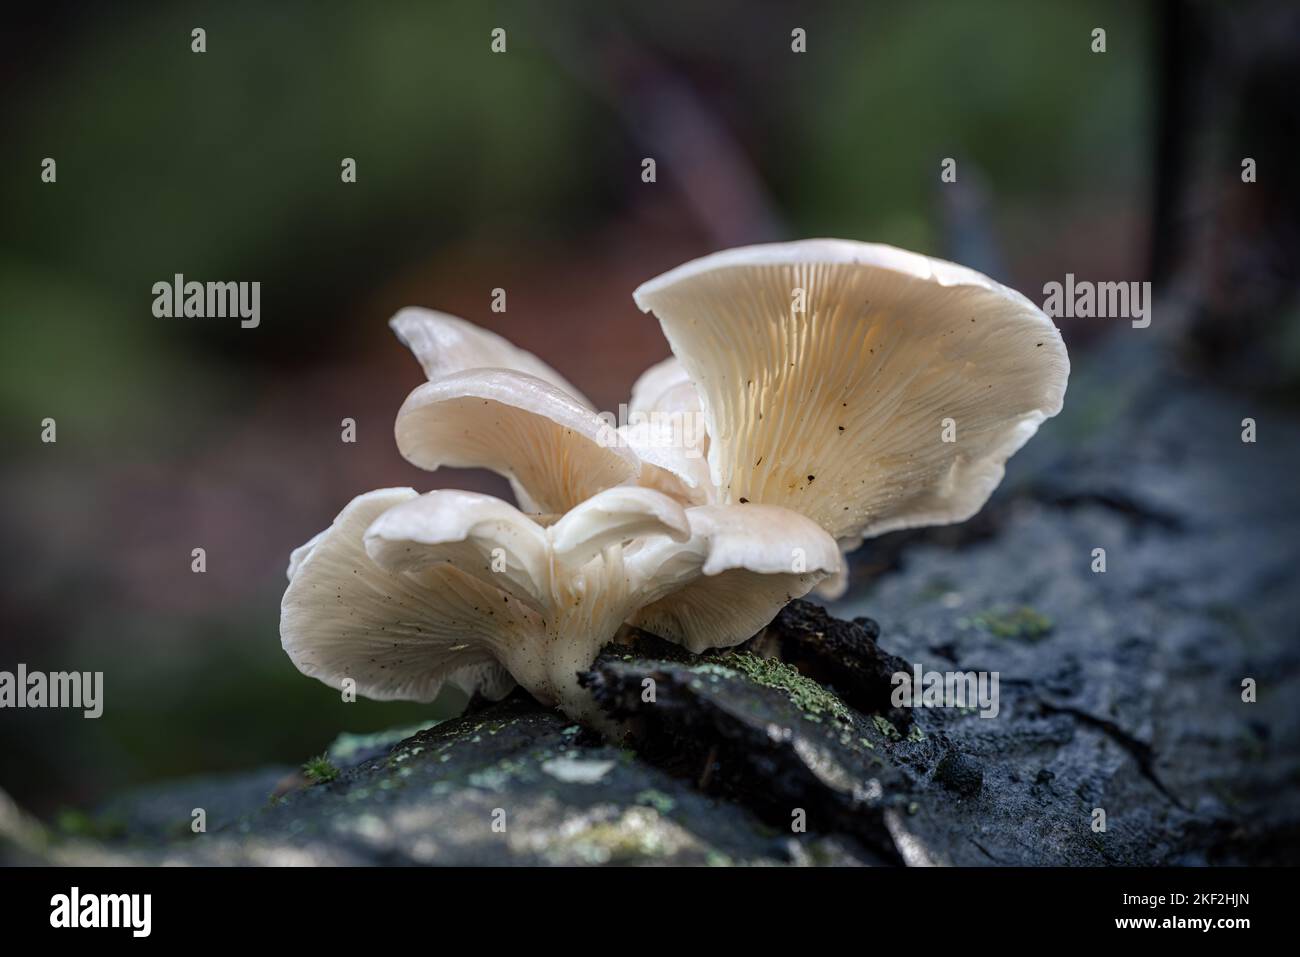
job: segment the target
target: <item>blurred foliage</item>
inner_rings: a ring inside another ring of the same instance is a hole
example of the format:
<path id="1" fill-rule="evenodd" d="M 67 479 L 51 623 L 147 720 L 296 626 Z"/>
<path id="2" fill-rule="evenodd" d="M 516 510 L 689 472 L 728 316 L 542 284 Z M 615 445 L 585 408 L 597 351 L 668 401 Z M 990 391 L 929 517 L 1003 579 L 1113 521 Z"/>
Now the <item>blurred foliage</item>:
<path id="1" fill-rule="evenodd" d="M 574 152 L 582 103 L 564 74 L 521 42 L 490 64 L 483 22 L 491 8 L 451 4 L 413 4 L 376 11 L 365 4 L 234 4 L 188 11 L 166 4 L 118 20 L 93 6 L 40 72 L 20 78 L 30 95 L 10 99 L 6 124 L 13 132 L 0 195 L 0 271 L 5 317 L 0 340 L 5 376 L 2 418 L 11 427 L 48 413 L 52 403 L 80 407 L 88 389 L 100 388 L 96 403 L 105 419 L 129 413 L 138 396 L 168 394 L 169 377 L 197 373 L 204 357 L 185 354 L 201 333 L 180 323 L 161 336 L 143 290 L 174 275 L 260 279 L 266 291 L 263 310 L 283 317 L 263 330 L 251 355 L 237 327 L 220 331 L 219 346 L 252 361 L 303 349 L 305 337 L 337 328 L 348 304 L 374 284 L 374 270 L 423 256 L 438 242 L 505 220 L 565 220 L 564 211 L 580 199 L 582 168 Z M 359 161 L 356 188 L 340 190 L 340 162 L 345 155 Z M 58 184 L 40 184 L 36 174 L 45 155 L 58 160 Z M 191 54 L 189 33 L 197 22 L 207 29 L 208 53 Z M 203 328 L 201 343 L 210 349 L 214 336 Z M 121 387 L 104 396 L 105 379 Z"/>
<path id="2" fill-rule="evenodd" d="M 931 216 L 939 156 L 956 158 L 959 172 L 980 171 L 1002 210 L 1059 205 L 1062 199 L 1085 202 L 1090 195 L 1141 194 L 1149 160 L 1150 100 L 1144 96 L 1151 45 L 1146 22 L 1150 10 L 1142 4 L 1052 4 L 999 0 L 979 3 L 862 5 L 827 33 L 833 55 L 816 59 L 815 96 L 803 88 L 787 140 L 807 147 L 784 153 L 800 230 L 837 235 L 869 235 L 877 240 L 938 254 L 944 249 Z M 1092 54 L 1089 46 L 1091 29 L 1107 28 L 1107 54 Z M 1012 247 L 1023 238 L 1008 229 L 1001 234 Z"/>

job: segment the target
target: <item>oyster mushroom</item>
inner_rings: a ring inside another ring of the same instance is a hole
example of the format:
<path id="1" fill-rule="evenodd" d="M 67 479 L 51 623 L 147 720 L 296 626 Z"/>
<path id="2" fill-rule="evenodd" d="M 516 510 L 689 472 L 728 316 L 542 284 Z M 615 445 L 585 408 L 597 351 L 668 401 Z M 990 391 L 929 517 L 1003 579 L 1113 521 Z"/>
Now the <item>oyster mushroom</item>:
<path id="1" fill-rule="evenodd" d="M 519 503 L 529 512 L 557 513 L 566 511 L 597 492 L 638 478 L 642 463 L 631 449 L 619 441 L 614 428 L 566 392 L 533 375 L 506 369 L 475 368 L 446 375 L 417 387 L 404 402 L 396 418 L 395 435 L 399 452 L 415 465 L 432 471 L 444 466 L 486 468 L 508 477 Z"/>
<path id="2" fill-rule="evenodd" d="M 709 502 L 773 504 L 797 511 L 819 523 L 849 552 L 867 538 L 893 530 L 964 521 L 980 509 L 1004 476 L 1004 463 L 1061 407 L 1069 371 L 1066 349 L 1054 324 L 1026 297 L 972 270 L 893 247 L 837 240 L 813 240 L 726 250 L 680 266 L 640 286 L 633 295 L 638 307 L 657 316 L 684 375 L 692 382 L 708 427 Z M 650 384 L 667 379 L 661 371 Z"/>
<path id="3" fill-rule="evenodd" d="M 431 381 L 452 373 L 478 368 L 500 368 L 525 373 L 549 383 L 567 394 L 589 410 L 592 404 L 559 373 L 535 355 L 517 347 L 501 336 L 453 315 L 423 308 L 408 307 L 401 310 L 389 320 L 389 327 L 411 351 Z"/>
<path id="4" fill-rule="evenodd" d="M 299 670 L 339 689 L 350 679 L 356 692 L 375 699 L 432 700 L 445 683 L 499 698 L 517 681 L 544 704 L 559 706 L 572 717 L 600 727 L 605 722 L 576 678 L 631 615 L 648 606 L 652 617 L 701 646 L 738 643 L 771 619 L 782 605 L 839 567 L 835 542 L 807 518 L 778 508 L 746 512 L 708 507 L 685 510 L 672 498 L 649 489 L 625 486 L 600 492 L 548 525 L 489 495 L 444 489 L 420 495 L 410 488 L 377 490 L 354 499 L 329 528 L 294 554 L 281 612 L 281 643 Z M 725 582 L 726 605 L 720 606 L 696 589 L 708 578 Z"/>
<path id="5" fill-rule="evenodd" d="M 672 356 L 646 370 L 634 384 L 628 406 L 630 422 L 619 429 L 620 438 L 642 461 L 640 484 L 662 490 L 688 504 L 706 504 L 714 500 L 707 460 L 708 438 L 697 393 L 679 360 Z"/>
<path id="6" fill-rule="evenodd" d="M 665 443 L 658 425 L 612 428 L 560 375 L 536 357 L 457 318 L 421 310 L 403 310 L 391 325 L 416 354 L 429 379 L 404 402 L 394 429 L 401 452 L 418 466 L 488 467 L 509 478 L 523 510 L 472 492 L 387 489 L 360 496 L 327 529 L 292 554 L 281 619 L 282 643 L 299 669 L 339 688 L 349 679 L 367 697 L 431 700 L 445 682 L 498 698 L 515 682 L 578 719 L 603 723 L 576 676 L 629 619 L 695 651 L 736 644 L 763 627 L 785 603 L 824 581 L 843 581 L 841 551 L 888 530 L 964 520 L 979 509 L 1002 477 L 1004 463 L 1062 403 L 1069 362 L 1055 326 L 1027 299 L 971 270 L 888 247 L 821 240 L 727 251 L 680 267 L 637 289 L 637 304 L 658 316 L 676 356 L 647 370 L 634 387 L 631 410 L 703 417 L 707 430 L 682 430 L 687 440 Z"/>
<path id="7" fill-rule="evenodd" d="M 400 453 L 415 465 L 431 471 L 445 466 L 486 468 L 507 477 L 523 510 L 536 513 L 562 513 L 603 489 L 637 479 L 642 466 L 638 458 L 619 438 L 616 430 L 594 412 L 589 401 L 544 361 L 497 335 L 449 314 L 407 307 L 390 320 L 390 327 L 415 355 L 429 379 L 410 394 L 398 412 L 394 433 Z"/>

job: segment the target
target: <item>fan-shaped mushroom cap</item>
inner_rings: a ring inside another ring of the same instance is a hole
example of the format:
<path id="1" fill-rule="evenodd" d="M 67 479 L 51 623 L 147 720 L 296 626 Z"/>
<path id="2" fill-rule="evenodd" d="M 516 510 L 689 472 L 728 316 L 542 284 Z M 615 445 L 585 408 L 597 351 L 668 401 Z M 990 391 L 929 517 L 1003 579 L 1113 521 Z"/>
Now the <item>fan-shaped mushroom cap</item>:
<path id="1" fill-rule="evenodd" d="M 487 468 L 507 476 L 522 507 L 533 512 L 564 512 L 593 492 L 637 477 L 641 466 L 635 455 L 622 445 L 617 432 L 595 414 L 589 401 L 550 365 L 498 335 L 454 316 L 421 308 L 405 308 L 390 319 L 390 327 L 417 357 L 430 382 L 415 390 L 400 410 L 395 430 L 400 452 L 415 464 L 432 470 L 442 466 Z"/>
<path id="2" fill-rule="evenodd" d="M 650 542 L 626 560 L 635 574 L 655 584 L 647 590 L 633 623 L 696 652 L 735 645 L 765 627 L 786 603 L 807 593 L 816 583 L 837 572 L 843 562 L 836 542 L 816 523 L 793 511 L 776 506 L 740 505 L 732 506 L 699 506 L 687 510 L 692 536 L 685 544 L 662 541 Z"/>
<path id="3" fill-rule="evenodd" d="M 673 498 L 654 490 L 625 485 L 600 492 L 568 512 L 545 531 L 557 561 L 578 569 L 609 547 L 626 545 L 638 538 L 665 536 L 672 542 L 684 542 L 690 539 L 692 531 L 687 514 Z"/>
<path id="4" fill-rule="evenodd" d="M 539 612 L 550 602 L 550 553 L 546 530 L 511 505 L 493 496 L 446 488 L 398 503 L 376 518 L 365 531 L 364 544 L 367 554 L 380 567 L 392 573 L 417 573 L 444 563 L 494 589 L 500 589 Z"/>
<path id="5" fill-rule="evenodd" d="M 810 516 L 846 547 L 889 530 L 962 521 L 979 510 L 1003 476 L 1004 462 L 1061 406 L 1070 364 L 1058 330 L 1027 298 L 968 268 L 887 246 L 831 239 L 730 249 L 686 264 L 642 285 L 633 295 L 642 311 L 653 311 L 699 394 L 710 437 L 708 461 L 720 501 L 777 504 Z M 955 429 L 955 441 L 944 441 L 948 425 Z"/>
<path id="6" fill-rule="evenodd" d="M 634 479 L 641 472 L 639 458 L 619 441 L 616 430 L 566 392 L 534 376 L 505 369 L 474 369 L 446 375 L 417 387 L 403 403 L 396 420 L 395 435 L 400 453 L 415 465 L 431 470 L 444 466 L 486 468 L 510 478 L 524 508 L 538 512 L 564 512 L 603 489 Z"/>
<path id="7" fill-rule="evenodd" d="M 567 393 L 588 409 L 593 407 L 586 397 L 554 369 L 535 355 L 514 345 L 503 337 L 450 314 L 416 307 L 408 307 L 399 311 L 388 323 L 398 337 L 413 353 L 431 381 L 447 375 L 471 369 L 490 368 L 509 369 L 536 377 Z"/>
<path id="8" fill-rule="evenodd" d="M 363 537 L 368 526 L 388 510 L 418 497 L 412 488 L 371 491 L 354 499 L 325 531 L 314 538 L 306 554 L 290 569 L 291 581 L 281 603 L 281 640 L 285 651 L 300 671 L 340 690 L 352 678 L 357 693 L 373 699 L 432 701 L 445 683 L 500 698 L 514 685 L 511 677 L 499 664 L 500 640 L 530 628 L 529 610 L 517 603 L 502 603 L 499 591 L 446 564 L 415 575 L 383 569 L 367 555 Z"/>

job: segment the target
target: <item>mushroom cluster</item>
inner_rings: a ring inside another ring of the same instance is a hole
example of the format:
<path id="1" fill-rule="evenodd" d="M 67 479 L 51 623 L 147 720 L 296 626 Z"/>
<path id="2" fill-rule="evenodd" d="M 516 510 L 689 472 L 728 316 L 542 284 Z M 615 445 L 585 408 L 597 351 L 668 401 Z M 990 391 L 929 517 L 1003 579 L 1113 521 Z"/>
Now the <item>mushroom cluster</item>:
<path id="1" fill-rule="evenodd" d="M 764 627 L 785 603 L 815 588 L 834 595 L 846 582 L 843 553 L 888 530 L 963 521 L 979 510 L 1002 478 L 1005 461 L 1061 406 L 1070 365 L 1052 321 L 1023 296 L 969 269 L 883 245 L 814 240 L 728 250 L 678 267 L 635 290 L 638 307 L 657 316 L 674 354 L 639 377 L 628 406 L 637 423 L 613 427 L 558 371 L 498 336 L 447 314 L 406 308 L 389 323 L 418 359 L 428 379 L 411 393 L 398 412 L 395 433 L 400 454 L 421 468 L 483 467 L 507 477 L 519 505 L 458 490 L 383 489 L 359 496 L 321 533 L 292 553 L 281 613 L 282 645 L 301 672 L 372 698 L 431 701 L 445 683 L 495 699 L 519 683 L 541 701 L 598 727 L 603 722 L 576 677 L 628 622 L 696 651 L 734 646 Z M 670 443 L 654 423 L 701 416 L 704 429 L 673 429 Z"/>

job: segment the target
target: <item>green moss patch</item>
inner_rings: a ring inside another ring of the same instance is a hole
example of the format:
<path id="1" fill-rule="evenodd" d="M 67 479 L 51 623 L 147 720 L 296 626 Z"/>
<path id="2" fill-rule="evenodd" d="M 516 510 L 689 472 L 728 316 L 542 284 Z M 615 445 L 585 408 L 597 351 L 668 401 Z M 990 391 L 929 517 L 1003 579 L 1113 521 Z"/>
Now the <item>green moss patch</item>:
<path id="1" fill-rule="evenodd" d="M 339 770 L 329 759 L 327 755 L 323 754 L 308 760 L 302 767 L 303 775 L 313 784 L 326 783 L 335 780 L 339 774 Z"/>
<path id="2" fill-rule="evenodd" d="M 748 653 L 731 653 L 714 660 L 715 662 L 739 671 L 758 684 L 784 692 L 795 706 L 811 720 L 820 721 L 822 716 L 828 714 L 845 723 L 851 723 L 852 719 L 846 706 L 833 694 L 786 663 L 773 659 L 761 658 Z"/>
<path id="3" fill-rule="evenodd" d="M 1022 606 L 1008 611 L 989 611 L 974 616 L 971 623 L 996 637 L 1029 641 L 1041 640 L 1051 633 L 1054 623 L 1052 619 L 1033 608 L 1028 606 Z"/>

